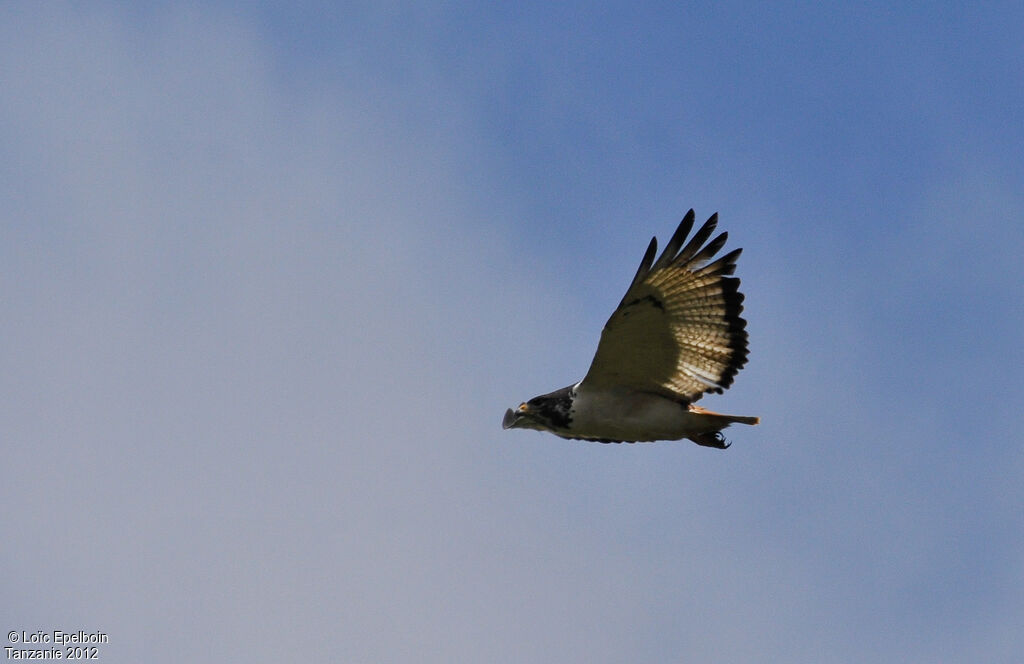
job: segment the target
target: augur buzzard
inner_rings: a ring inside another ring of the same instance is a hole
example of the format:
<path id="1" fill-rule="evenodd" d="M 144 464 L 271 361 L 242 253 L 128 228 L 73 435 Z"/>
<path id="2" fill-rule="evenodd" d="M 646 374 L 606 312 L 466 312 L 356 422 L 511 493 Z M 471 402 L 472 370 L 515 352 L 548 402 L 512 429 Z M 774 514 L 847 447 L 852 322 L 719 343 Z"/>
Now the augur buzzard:
<path id="1" fill-rule="evenodd" d="M 586 376 L 578 383 L 532 399 L 506 411 L 502 427 L 548 431 L 564 438 L 608 442 L 632 442 L 689 439 L 700 445 L 723 449 L 728 447 L 721 430 L 733 423 L 758 424 L 759 417 L 716 414 L 693 404 L 707 392 L 722 393 L 745 364 L 748 356 L 746 321 L 741 317 L 743 296 L 738 290 L 740 279 L 733 277 L 740 248 L 711 261 L 724 245 L 728 234 L 724 232 L 708 242 L 717 224 L 717 212 L 683 245 L 694 224 L 694 210 L 689 210 L 656 262 L 657 240 L 653 237 L 627 293 L 604 327 L 594 359 Z"/>

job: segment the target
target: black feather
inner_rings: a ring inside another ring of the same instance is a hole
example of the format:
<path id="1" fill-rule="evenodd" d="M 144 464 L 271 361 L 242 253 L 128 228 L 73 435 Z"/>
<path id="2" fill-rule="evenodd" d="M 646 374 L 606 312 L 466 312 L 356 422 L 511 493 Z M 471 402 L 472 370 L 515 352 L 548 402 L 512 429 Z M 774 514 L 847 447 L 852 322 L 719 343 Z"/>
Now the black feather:
<path id="1" fill-rule="evenodd" d="M 695 213 L 693 209 L 690 209 L 681 221 L 657 262 L 651 269 L 652 271 L 664 268 L 672 262 L 692 228 L 695 218 Z"/>
<path id="2" fill-rule="evenodd" d="M 527 402 L 531 413 L 556 428 L 568 429 L 572 421 L 570 413 L 573 400 L 572 385 L 550 393 L 532 398 Z"/>
<path id="3" fill-rule="evenodd" d="M 743 248 L 737 248 L 710 264 L 700 269 L 696 274 L 701 276 L 720 275 L 729 275 L 733 274 L 736 268 L 736 262 Z"/>
<path id="4" fill-rule="evenodd" d="M 711 235 L 715 229 L 717 224 L 718 215 L 715 212 L 696 233 L 678 255 L 673 262 L 682 264 L 690 260 L 696 254 Z"/>
<path id="5" fill-rule="evenodd" d="M 727 240 L 728 236 L 728 232 L 724 232 L 712 240 L 692 258 L 687 262 L 693 267 L 698 267 L 709 260 L 723 247 Z"/>
<path id="6" fill-rule="evenodd" d="M 657 238 L 653 237 L 636 273 L 627 291 L 627 292 L 643 280 L 650 271 L 652 262 L 657 250 Z"/>

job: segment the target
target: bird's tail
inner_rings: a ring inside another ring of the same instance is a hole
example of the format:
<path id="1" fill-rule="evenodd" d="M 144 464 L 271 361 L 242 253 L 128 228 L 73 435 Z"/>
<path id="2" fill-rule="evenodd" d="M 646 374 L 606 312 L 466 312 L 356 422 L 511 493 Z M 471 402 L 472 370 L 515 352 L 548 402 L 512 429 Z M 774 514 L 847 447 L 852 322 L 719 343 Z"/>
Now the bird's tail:
<path id="1" fill-rule="evenodd" d="M 761 418 L 754 416 L 719 415 L 721 417 L 727 420 L 731 423 L 738 423 L 750 425 L 758 425 Z"/>
<path id="2" fill-rule="evenodd" d="M 736 423 L 751 425 L 756 425 L 760 423 L 760 418 L 755 416 L 746 416 L 732 415 L 716 413 L 694 405 L 690 405 L 690 410 L 701 414 L 708 417 L 709 421 L 723 428 L 731 424 Z"/>

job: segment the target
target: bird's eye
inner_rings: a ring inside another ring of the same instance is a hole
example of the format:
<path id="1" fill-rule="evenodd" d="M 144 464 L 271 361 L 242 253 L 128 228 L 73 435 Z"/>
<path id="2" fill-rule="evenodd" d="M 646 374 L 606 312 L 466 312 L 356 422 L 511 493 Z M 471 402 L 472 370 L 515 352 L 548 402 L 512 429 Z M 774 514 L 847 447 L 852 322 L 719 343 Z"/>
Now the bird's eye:
<path id="1" fill-rule="evenodd" d="M 519 405 L 518 410 L 522 412 L 527 410 L 528 405 L 524 402 Z"/>

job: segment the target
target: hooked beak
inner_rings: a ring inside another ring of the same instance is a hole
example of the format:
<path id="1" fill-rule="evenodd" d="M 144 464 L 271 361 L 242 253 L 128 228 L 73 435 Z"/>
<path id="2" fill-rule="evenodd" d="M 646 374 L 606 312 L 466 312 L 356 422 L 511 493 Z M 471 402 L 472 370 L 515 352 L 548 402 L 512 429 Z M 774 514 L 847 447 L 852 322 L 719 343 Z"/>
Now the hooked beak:
<path id="1" fill-rule="evenodd" d="M 503 429 L 515 428 L 518 422 L 525 416 L 526 410 L 526 405 L 522 403 L 517 410 L 507 409 L 502 421 L 502 425 Z"/>

